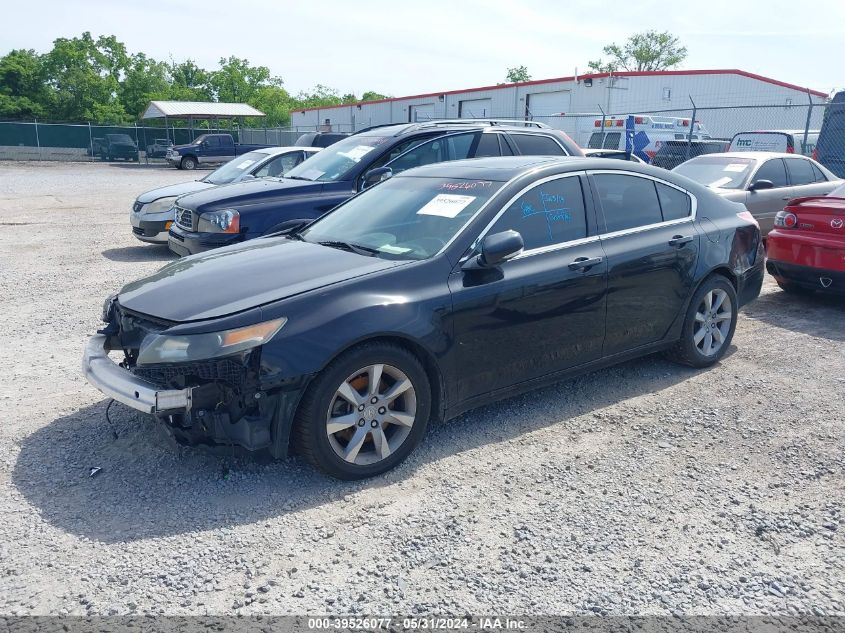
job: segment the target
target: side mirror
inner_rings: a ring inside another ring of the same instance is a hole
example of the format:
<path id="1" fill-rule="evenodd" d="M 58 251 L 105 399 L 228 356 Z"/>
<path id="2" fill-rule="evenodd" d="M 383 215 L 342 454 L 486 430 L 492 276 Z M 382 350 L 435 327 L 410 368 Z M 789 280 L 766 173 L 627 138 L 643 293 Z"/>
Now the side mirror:
<path id="1" fill-rule="evenodd" d="M 393 174 L 392 169 L 388 167 L 380 167 L 369 170 L 363 177 L 362 186 L 362 190 L 366 189 L 372 186 L 390 178 Z"/>
<path id="2" fill-rule="evenodd" d="M 774 188 L 774 184 L 771 180 L 761 179 L 762 180 L 757 180 L 752 183 L 749 188 L 749 191 L 754 191 L 765 190 Z"/>
<path id="3" fill-rule="evenodd" d="M 201 144 L 201 147 L 206 148 L 208 147 L 208 143 L 207 141 L 203 141 Z"/>
<path id="4" fill-rule="evenodd" d="M 480 253 L 475 257 L 469 259 L 463 267 L 464 270 L 483 268 L 492 268 L 520 254 L 524 248 L 524 242 L 521 234 L 513 230 L 509 230 L 486 236 L 482 241 L 480 247 Z"/>

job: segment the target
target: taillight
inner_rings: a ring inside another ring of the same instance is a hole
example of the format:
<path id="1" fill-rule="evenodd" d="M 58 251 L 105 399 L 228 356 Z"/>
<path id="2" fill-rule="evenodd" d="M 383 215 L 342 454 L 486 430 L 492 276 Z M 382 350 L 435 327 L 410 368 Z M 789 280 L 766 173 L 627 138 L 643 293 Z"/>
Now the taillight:
<path id="1" fill-rule="evenodd" d="M 788 145 L 786 149 L 786 153 L 790 153 L 791 154 L 795 152 L 794 146 L 790 145 Z"/>
<path id="2" fill-rule="evenodd" d="M 812 152 L 812 159 L 817 161 L 818 160 L 817 149 L 814 148 Z"/>
<path id="3" fill-rule="evenodd" d="M 796 215 L 790 212 L 784 211 L 777 212 L 774 222 L 774 226 L 785 228 L 795 228 L 798 223 L 798 219 Z"/>
<path id="4" fill-rule="evenodd" d="M 759 223 L 750 212 L 746 210 L 736 214 L 739 218 L 753 224 L 759 228 Z"/>

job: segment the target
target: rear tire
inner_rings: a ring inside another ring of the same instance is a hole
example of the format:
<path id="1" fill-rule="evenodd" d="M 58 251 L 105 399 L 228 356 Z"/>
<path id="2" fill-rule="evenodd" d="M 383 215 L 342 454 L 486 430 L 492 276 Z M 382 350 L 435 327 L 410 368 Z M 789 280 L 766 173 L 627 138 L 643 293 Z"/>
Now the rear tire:
<path id="1" fill-rule="evenodd" d="M 736 327 L 738 309 L 735 289 L 729 281 L 720 275 L 712 275 L 701 284 L 691 300 L 682 326 L 681 337 L 676 346 L 668 351 L 667 356 L 676 362 L 698 368 L 711 366 L 720 360 L 729 347 Z"/>
<path id="2" fill-rule="evenodd" d="M 197 161 L 192 157 L 183 157 L 180 163 L 182 169 L 189 170 L 194 170 L 197 166 Z"/>
<path id="3" fill-rule="evenodd" d="M 380 474 L 395 467 L 413 451 L 423 438 L 431 415 L 431 392 L 428 377 L 419 360 L 408 350 L 394 343 L 366 343 L 345 352 L 335 359 L 314 379 L 300 403 L 293 425 L 291 443 L 295 450 L 312 464 L 333 477 L 345 480 L 362 479 Z"/>

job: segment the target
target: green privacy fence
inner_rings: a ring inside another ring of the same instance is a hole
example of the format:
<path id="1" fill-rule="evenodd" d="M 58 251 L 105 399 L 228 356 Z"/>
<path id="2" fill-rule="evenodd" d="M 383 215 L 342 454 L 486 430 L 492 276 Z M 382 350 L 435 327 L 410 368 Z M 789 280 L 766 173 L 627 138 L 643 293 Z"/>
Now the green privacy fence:
<path id="1" fill-rule="evenodd" d="M 146 156 L 147 150 L 159 139 L 168 140 L 176 144 L 186 144 L 202 134 L 212 132 L 231 133 L 237 142 L 240 138 L 238 129 L 215 128 L 211 129 L 196 128 L 140 126 L 107 126 L 84 124 L 62 124 L 31 122 L 0 122 L 0 159 L 47 160 L 91 160 L 100 158 L 96 153 L 100 140 L 108 134 L 126 134 L 137 144 L 142 161 L 153 159 Z"/>

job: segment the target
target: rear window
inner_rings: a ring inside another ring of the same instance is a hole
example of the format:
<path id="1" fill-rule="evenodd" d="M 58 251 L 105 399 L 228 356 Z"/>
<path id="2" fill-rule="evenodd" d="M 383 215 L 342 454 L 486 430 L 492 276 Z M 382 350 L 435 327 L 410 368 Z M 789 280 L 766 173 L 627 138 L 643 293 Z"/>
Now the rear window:
<path id="1" fill-rule="evenodd" d="M 550 137 L 538 135 L 520 134 L 511 134 L 512 139 L 516 145 L 520 153 L 524 155 L 564 155 L 566 154 L 560 145 Z"/>
<path id="2" fill-rule="evenodd" d="M 676 167 L 672 171 L 689 178 L 701 184 L 712 188 L 735 189 L 742 189 L 755 162 L 752 158 L 736 158 L 728 155 L 716 156 L 705 155 L 687 161 Z"/>
<path id="3" fill-rule="evenodd" d="M 691 200 L 688 194 L 673 187 L 660 183 L 655 183 L 662 212 L 663 220 L 667 221 L 681 219 L 687 217 L 691 214 Z"/>

